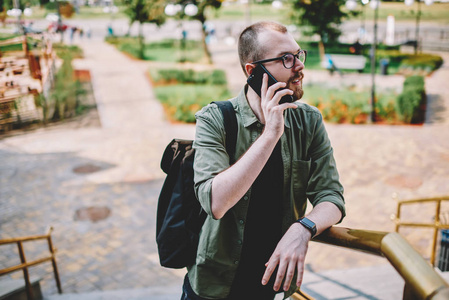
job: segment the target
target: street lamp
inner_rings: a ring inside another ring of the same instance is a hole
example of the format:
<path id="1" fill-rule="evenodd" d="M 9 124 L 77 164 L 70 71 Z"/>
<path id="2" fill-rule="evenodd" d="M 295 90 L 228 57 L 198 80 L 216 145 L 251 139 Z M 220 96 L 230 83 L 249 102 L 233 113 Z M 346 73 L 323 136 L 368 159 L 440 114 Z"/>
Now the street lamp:
<path id="1" fill-rule="evenodd" d="M 375 80 L 376 62 L 376 58 L 377 36 L 377 29 L 378 15 L 378 11 L 380 4 L 380 0 L 371 0 L 370 3 L 370 7 L 375 10 L 374 11 L 374 26 L 373 41 L 371 49 L 371 77 L 372 81 L 371 94 L 371 121 L 373 124 L 376 120 L 375 103 Z"/>
<path id="2" fill-rule="evenodd" d="M 421 1 L 419 0 L 417 0 L 418 10 L 416 20 L 415 37 L 414 50 L 414 54 L 416 55 L 418 51 L 419 35 L 419 26 L 421 14 Z M 414 1 L 415 0 L 405 0 L 405 5 L 409 6 L 413 5 Z M 427 5 L 431 5 L 433 4 L 433 0 L 424 0 L 425 4 Z"/>
<path id="3" fill-rule="evenodd" d="M 283 3 L 280 1 L 278 0 L 276 0 L 272 2 L 272 7 L 276 9 L 281 9 L 283 7 Z"/>
<path id="4" fill-rule="evenodd" d="M 198 14 L 198 8 L 195 4 L 191 3 L 189 3 L 185 5 L 169 3 L 167 5 L 164 10 L 165 14 L 171 17 L 173 17 L 182 12 L 186 15 L 190 17 L 192 17 Z M 181 48 L 181 55 L 180 61 L 183 62 L 185 61 L 184 55 L 185 49 L 185 44 L 187 36 L 187 32 L 183 30 L 182 29 Z M 179 24 L 182 28 L 182 24 L 180 21 Z"/>
<path id="5" fill-rule="evenodd" d="M 370 7 L 374 10 L 374 14 L 373 37 L 373 41 L 371 47 L 370 55 L 371 69 L 371 95 L 370 100 L 371 112 L 370 120 L 373 124 L 376 119 L 375 104 L 375 83 L 376 61 L 376 57 L 377 35 L 378 9 L 380 5 L 380 0 L 361 0 L 362 4 L 362 8 L 369 3 Z M 356 0 L 347 0 L 345 4 L 349 10 L 353 10 L 356 8 L 357 4 Z"/>
<path id="6" fill-rule="evenodd" d="M 22 11 L 19 7 L 19 3 L 17 0 L 15 1 L 14 2 L 14 8 L 7 11 L 7 15 L 12 17 L 16 17 L 17 19 L 17 29 L 19 33 L 21 32 L 23 33 L 24 31 L 21 23 L 21 19 Z"/>

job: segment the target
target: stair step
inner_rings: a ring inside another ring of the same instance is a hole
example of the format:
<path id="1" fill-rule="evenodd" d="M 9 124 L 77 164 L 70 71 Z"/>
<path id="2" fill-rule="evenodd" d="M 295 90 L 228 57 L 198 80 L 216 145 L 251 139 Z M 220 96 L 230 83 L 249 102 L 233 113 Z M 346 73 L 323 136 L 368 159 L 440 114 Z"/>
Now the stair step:
<path id="1" fill-rule="evenodd" d="M 180 284 L 179 286 L 165 287 L 154 287 L 135 289 L 114 290 L 108 291 L 100 291 L 85 293 L 61 294 L 46 296 L 43 300 L 77 300 L 81 299 L 86 300 L 179 300 L 181 296 L 182 291 L 182 287 Z"/>
<path id="2" fill-rule="evenodd" d="M 0 300 L 27 300 L 26 284 L 24 279 L 19 279 L 15 280 L 11 279 L 0 280 Z M 33 295 L 35 300 L 39 300 L 43 299 L 39 281 L 40 282 L 41 278 L 35 277 L 31 277 L 30 282 L 32 287 Z"/>
<path id="3" fill-rule="evenodd" d="M 391 300 L 403 299 L 403 293 L 404 281 L 394 268 L 390 265 L 380 265 L 380 266 L 357 268 L 342 270 L 335 270 L 325 271 L 317 273 L 312 270 L 306 270 L 301 288 L 305 292 L 317 300 L 347 299 L 356 300 L 370 300 L 374 299 Z M 180 283 L 179 285 L 167 287 L 152 287 L 146 288 L 89 292 L 90 293 L 51 295 L 44 297 L 44 300 L 76 300 L 80 299 L 87 300 L 179 300 L 182 292 L 182 287 Z M 444 279 L 449 281 L 449 272 L 441 272 L 437 271 Z M 278 294 L 275 299 L 277 300 L 282 299 L 282 294 Z"/>
<path id="4" fill-rule="evenodd" d="M 397 271 L 391 265 L 387 264 L 373 267 L 356 268 L 344 270 L 333 270 L 316 273 L 310 270 L 306 271 L 301 289 L 308 294 L 318 300 L 347 299 L 359 300 L 368 299 L 396 300 L 403 298 L 404 281 Z M 449 282 L 449 272 L 440 272 L 437 268 L 436 270 L 445 280 Z"/>

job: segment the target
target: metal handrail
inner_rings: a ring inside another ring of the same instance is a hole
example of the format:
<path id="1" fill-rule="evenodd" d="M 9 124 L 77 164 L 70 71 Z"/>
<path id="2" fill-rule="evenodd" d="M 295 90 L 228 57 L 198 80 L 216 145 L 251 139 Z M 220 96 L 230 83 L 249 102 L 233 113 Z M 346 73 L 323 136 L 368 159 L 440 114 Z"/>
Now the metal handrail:
<path id="1" fill-rule="evenodd" d="M 449 229 L 449 224 L 441 223 L 440 217 L 441 211 L 441 202 L 445 201 L 449 201 L 449 196 L 444 196 L 438 197 L 417 199 L 407 200 L 398 200 L 394 194 L 393 198 L 397 200 L 397 206 L 396 215 L 392 215 L 392 219 L 395 223 L 395 231 L 398 232 L 400 227 L 415 227 L 432 228 L 434 229 L 432 241 L 432 249 L 430 261 L 433 266 L 435 266 L 435 260 L 437 244 L 438 234 L 439 230 L 444 229 Z M 430 203 L 433 202 L 436 204 L 434 222 L 432 223 L 403 222 L 400 220 L 401 216 L 401 209 L 403 205 L 418 204 L 426 203 Z"/>
<path id="2" fill-rule="evenodd" d="M 383 232 L 353 229 L 340 227 L 331 227 L 313 240 L 314 241 L 331 245 L 339 246 L 371 254 L 385 257 L 403 278 L 405 282 L 405 286 L 403 299 L 417 299 L 436 300 L 449 299 L 449 285 L 432 267 L 424 258 L 413 249 L 408 242 L 397 233 L 393 232 Z M 303 299 L 296 293 L 293 299 Z"/>
<path id="3" fill-rule="evenodd" d="M 21 264 L 10 267 L 5 268 L 0 270 L 0 276 L 8 274 L 19 270 L 23 271 L 24 278 L 26 286 L 26 290 L 28 299 L 34 299 L 34 297 L 30 280 L 28 269 L 29 267 L 43 263 L 51 260 L 53 266 L 53 270 L 57 287 L 59 294 L 61 294 L 62 290 L 55 256 L 56 250 L 53 246 L 51 236 L 51 232 L 53 231 L 53 227 L 49 227 L 47 234 L 43 235 L 29 236 L 16 238 L 4 239 L 0 240 L 0 245 L 12 244 L 16 243 L 18 245 L 19 255 L 21 260 Z M 25 254 L 23 247 L 24 242 L 34 241 L 37 240 L 47 240 L 50 254 L 50 256 L 34 260 L 30 262 L 27 262 Z"/>

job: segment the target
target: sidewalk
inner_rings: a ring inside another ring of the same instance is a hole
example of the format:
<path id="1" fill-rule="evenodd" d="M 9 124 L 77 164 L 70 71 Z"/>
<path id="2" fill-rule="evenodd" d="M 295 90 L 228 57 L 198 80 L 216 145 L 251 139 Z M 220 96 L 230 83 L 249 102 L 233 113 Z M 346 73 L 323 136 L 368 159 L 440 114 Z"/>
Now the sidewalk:
<path id="1" fill-rule="evenodd" d="M 41 130 L 0 140 L 0 198 L 0 238 L 44 233 L 47 224 L 55 226 L 53 241 L 59 251 L 57 256 L 64 293 L 70 293 L 180 286 L 185 271 L 164 269 L 159 266 L 154 234 L 157 199 L 164 175 L 159 167 L 161 155 L 167 143 L 174 137 L 190 139 L 194 137 L 194 127 L 190 125 L 174 125 L 164 120 L 162 107 L 155 99 L 144 73 L 147 68 L 147 63 L 129 59 L 111 46 L 96 40 L 82 45 L 86 58 L 76 62 L 76 69 L 90 69 L 102 127 L 68 129 L 63 126 Z M 333 145 L 347 204 L 347 217 L 340 226 L 391 232 L 394 228 L 389 216 L 396 210 L 390 194 L 397 191 L 402 198 L 414 198 L 449 194 L 449 129 L 448 56 L 445 66 L 426 79 L 426 86 L 436 106 L 430 114 L 440 116 L 424 126 L 350 125 L 326 124 Z M 353 268 L 388 265 L 384 259 L 333 247 L 311 243 L 306 263 L 317 273 L 335 269 L 341 270 Z M 217 67 L 226 69 L 232 90 L 239 91 L 243 77 L 235 50 L 222 48 L 214 57 Z M 74 217 L 77 209 L 104 206 L 111 210 L 111 215 L 104 220 L 96 222 L 80 221 Z M 329 76 L 327 72 L 306 72 L 305 81 L 312 80 L 326 84 L 343 84 L 366 79 L 350 76 Z M 430 240 L 426 231 L 408 232 L 406 237 L 426 258 L 430 255 Z M 46 295 L 57 293 L 49 264 L 32 268 L 31 274 L 44 277 L 43 291 Z M 2 249 L 0 256 L 0 268 L 18 259 L 13 249 Z M 91 165 L 98 167 L 99 171 L 88 174 L 75 173 L 74 169 Z M 28 257 L 45 251 L 45 245 L 30 245 Z M 377 76 L 378 86 L 389 84 L 397 77 Z M 20 273 L 15 273 L 14 278 L 22 278 Z M 422 217 L 430 212 L 423 210 Z"/>

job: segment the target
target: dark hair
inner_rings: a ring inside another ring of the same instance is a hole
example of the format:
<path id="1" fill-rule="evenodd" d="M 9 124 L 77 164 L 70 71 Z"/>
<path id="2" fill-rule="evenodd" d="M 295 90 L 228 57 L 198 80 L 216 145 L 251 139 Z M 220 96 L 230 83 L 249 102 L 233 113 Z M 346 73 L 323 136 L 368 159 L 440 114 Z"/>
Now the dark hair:
<path id="1" fill-rule="evenodd" d="M 238 43 L 238 51 L 240 63 L 243 70 L 246 75 L 245 64 L 251 62 L 262 59 L 266 51 L 264 47 L 258 43 L 258 36 L 261 32 L 269 30 L 277 31 L 283 33 L 287 33 L 287 28 L 284 26 L 278 23 L 266 21 L 255 23 L 244 29 L 240 35 Z"/>

